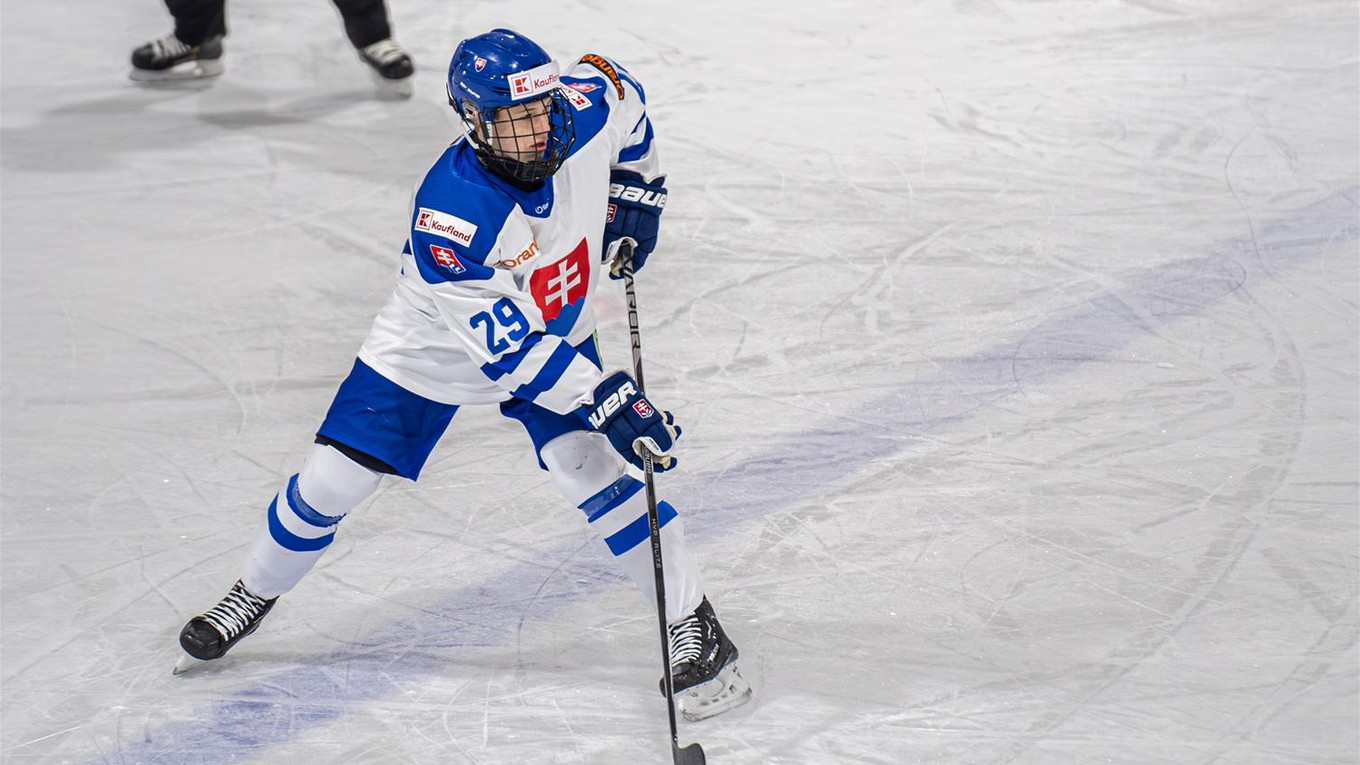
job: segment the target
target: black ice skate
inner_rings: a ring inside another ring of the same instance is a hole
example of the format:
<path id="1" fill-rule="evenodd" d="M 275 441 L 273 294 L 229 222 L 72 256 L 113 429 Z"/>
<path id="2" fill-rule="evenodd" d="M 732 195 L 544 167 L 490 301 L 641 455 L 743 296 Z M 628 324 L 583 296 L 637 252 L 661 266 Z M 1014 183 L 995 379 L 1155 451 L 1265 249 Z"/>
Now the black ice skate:
<path id="1" fill-rule="evenodd" d="M 359 58 L 372 69 L 373 78 L 383 93 L 404 97 L 410 96 L 413 91 L 414 64 L 411 56 L 390 37 L 362 48 L 358 49 Z"/>
<path id="2" fill-rule="evenodd" d="M 265 600 L 253 594 L 238 580 L 227 595 L 216 605 L 204 613 L 194 617 L 185 625 L 180 634 L 179 642 L 186 655 L 177 664 L 173 674 L 179 674 L 201 662 L 217 659 L 224 655 L 239 641 L 252 633 L 276 602 L 277 598 Z"/>
<path id="3" fill-rule="evenodd" d="M 739 652 L 723 631 L 708 601 L 706 597 L 692 614 L 669 627 L 670 656 L 676 704 L 685 720 L 696 721 L 711 717 L 741 705 L 750 700 L 753 694 L 752 688 L 740 674 L 737 664 Z M 660 687 L 664 695 L 664 677 Z"/>
<path id="4" fill-rule="evenodd" d="M 223 54 L 222 37 L 214 37 L 194 46 L 183 43 L 173 33 L 149 42 L 135 49 L 131 56 L 132 67 L 131 79 L 142 82 L 158 82 L 196 80 L 214 77 L 221 74 L 224 70 L 221 59 Z"/>

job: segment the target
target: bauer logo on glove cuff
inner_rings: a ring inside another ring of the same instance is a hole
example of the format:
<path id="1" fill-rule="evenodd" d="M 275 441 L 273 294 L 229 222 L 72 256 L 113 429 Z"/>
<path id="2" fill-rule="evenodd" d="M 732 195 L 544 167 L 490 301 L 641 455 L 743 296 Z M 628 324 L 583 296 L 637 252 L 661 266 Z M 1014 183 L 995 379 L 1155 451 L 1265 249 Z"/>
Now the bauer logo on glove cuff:
<path id="1" fill-rule="evenodd" d="M 625 201 L 634 202 L 660 209 L 664 207 L 667 201 L 667 194 L 648 190 L 638 186 L 634 186 L 611 182 L 609 190 L 609 197 Z"/>
<path id="2" fill-rule="evenodd" d="M 593 427 L 600 428 L 608 417 L 618 410 L 623 403 L 631 396 L 637 393 L 631 382 L 625 382 L 592 411 L 588 418 Z"/>

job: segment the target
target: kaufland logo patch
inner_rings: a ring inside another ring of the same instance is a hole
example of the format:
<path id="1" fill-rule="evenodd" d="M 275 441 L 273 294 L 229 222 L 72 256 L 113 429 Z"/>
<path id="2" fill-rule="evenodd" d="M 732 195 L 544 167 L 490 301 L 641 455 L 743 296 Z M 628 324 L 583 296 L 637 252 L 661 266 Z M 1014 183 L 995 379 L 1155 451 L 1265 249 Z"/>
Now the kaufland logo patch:
<path id="1" fill-rule="evenodd" d="M 446 248 L 435 245 L 430 245 L 431 254 L 435 261 L 440 265 L 450 269 L 453 273 L 458 274 L 464 273 L 466 269 L 451 249 Z"/>
<path id="2" fill-rule="evenodd" d="M 512 75 L 508 79 L 512 98 L 521 98 L 540 94 L 557 85 L 559 78 L 559 71 L 554 61 L 532 69 Z"/>
<path id="3" fill-rule="evenodd" d="M 421 207 L 418 211 L 414 226 L 416 230 L 428 232 L 465 245 L 470 245 L 471 241 L 477 230 L 477 225 L 458 217 L 436 210 Z"/>

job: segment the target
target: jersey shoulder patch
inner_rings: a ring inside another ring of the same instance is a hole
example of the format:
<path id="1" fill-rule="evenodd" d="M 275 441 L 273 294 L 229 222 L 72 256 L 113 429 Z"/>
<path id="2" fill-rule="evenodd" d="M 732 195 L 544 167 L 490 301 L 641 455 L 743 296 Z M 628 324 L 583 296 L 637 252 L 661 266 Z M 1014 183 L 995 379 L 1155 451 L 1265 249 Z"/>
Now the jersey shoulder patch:
<path id="1" fill-rule="evenodd" d="M 622 80 L 628 76 L 624 70 L 602 55 L 592 53 L 584 55 L 578 63 L 588 65 L 596 69 L 607 78 L 612 85 L 618 100 L 624 100 L 625 92 Z"/>
<path id="2" fill-rule="evenodd" d="M 459 252 L 481 264 L 494 247 L 506 220 L 517 203 L 488 179 L 466 141 L 460 141 L 450 148 L 429 171 L 416 191 L 409 223 L 413 238 L 456 247 Z"/>
<path id="3" fill-rule="evenodd" d="M 599 75 L 593 71 L 578 70 L 562 76 L 562 90 L 568 102 L 575 106 L 574 122 L 576 139 L 571 148 L 570 154 L 574 155 L 591 140 L 602 131 L 610 115 L 613 88 L 603 82 Z"/>
<path id="4" fill-rule="evenodd" d="M 492 270 L 486 263 L 515 204 L 512 200 L 477 176 L 481 168 L 469 166 L 466 159 L 476 162 L 470 151 L 459 151 L 459 144 L 454 144 L 433 166 L 416 191 L 409 221 L 409 243 L 422 275 L 431 282 L 490 278 Z"/>

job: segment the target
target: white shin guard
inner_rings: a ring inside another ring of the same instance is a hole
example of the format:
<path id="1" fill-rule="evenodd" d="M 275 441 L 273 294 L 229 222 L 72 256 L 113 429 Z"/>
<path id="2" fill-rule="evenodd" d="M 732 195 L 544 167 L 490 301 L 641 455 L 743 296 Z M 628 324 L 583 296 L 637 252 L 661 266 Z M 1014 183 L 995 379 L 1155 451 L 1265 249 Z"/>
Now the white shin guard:
<path id="1" fill-rule="evenodd" d="M 313 567 L 333 540 L 337 525 L 346 515 L 375 491 L 381 480 L 382 474 L 359 465 L 331 446 L 318 444 L 313 446 L 300 473 L 290 477 L 285 489 L 277 495 L 269 507 L 265 523 L 258 531 L 245 565 L 242 581 L 252 593 L 268 600 L 291 590 Z"/>
<path id="2" fill-rule="evenodd" d="M 542 448 L 541 456 L 554 484 L 563 495 L 586 514 L 591 536 L 602 543 L 608 553 L 656 608 L 655 572 L 652 557 L 645 491 L 642 481 L 628 474 L 627 465 L 602 435 L 588 432 L 573 432 L 554 439 Z M 678 621 L 694 610 L 702 600 L 704 592 L 699 571 L 685 544 L 682 520 L 668 502 L 658 501 L 668 624 Z"/>

